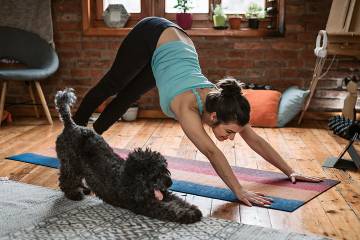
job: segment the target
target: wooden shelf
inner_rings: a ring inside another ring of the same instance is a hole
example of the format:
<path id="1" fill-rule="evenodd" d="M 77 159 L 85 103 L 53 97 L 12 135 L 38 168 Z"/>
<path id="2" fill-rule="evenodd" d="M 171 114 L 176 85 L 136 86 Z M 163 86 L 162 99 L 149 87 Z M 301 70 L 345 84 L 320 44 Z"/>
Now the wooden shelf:
<path id="1" fill-rule="evenodd" d="M 245 28 L 238 30 L 233 30 L 229 29 L 223 30 L 218 30 L 210 28 L 194 28 L 186 31 L 190 36 L 217 36 L 240 37 L 263 37 L 278 36 L 282 36 L 277 30 L 257 29 L 253 29 Z M 125 36 L 130 32 L 132 28 L 119 28 L 117 29 L 105 27 L 89 27 L 86 29 L 84 29 L 84 35 L 91 36 Z"/>

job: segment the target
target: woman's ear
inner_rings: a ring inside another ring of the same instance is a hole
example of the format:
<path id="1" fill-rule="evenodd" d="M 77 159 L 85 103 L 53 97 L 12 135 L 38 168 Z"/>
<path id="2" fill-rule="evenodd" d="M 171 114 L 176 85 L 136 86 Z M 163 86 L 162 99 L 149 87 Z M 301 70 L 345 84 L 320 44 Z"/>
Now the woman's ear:
<path id="1" fill-rule="evenodd" d="M 217 121 L 217 117 L 216 112 L 211 112 L 210 115 L 210 119 L 212 123 L 213 121 L 213 123 Z"/>

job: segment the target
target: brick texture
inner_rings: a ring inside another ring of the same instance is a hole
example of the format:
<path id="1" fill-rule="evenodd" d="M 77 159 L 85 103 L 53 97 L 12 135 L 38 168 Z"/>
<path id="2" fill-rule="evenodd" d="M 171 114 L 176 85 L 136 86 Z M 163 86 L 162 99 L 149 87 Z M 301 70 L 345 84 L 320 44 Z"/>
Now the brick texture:
<path id="1" fill-rule="evenodd" d="M 281 91 L 292 85 L 306 87 L 310 82 L 315 62 L 313 50 L 317 33 L 320 29 L 325 29 L 327 18 L 331 5 L 332 0 L 286 0 L 286 33 L 284 37 L 276 38 L 243 38 L 221 37 L 192 37 L 197 48 L 201 65 L 203 72 L 211 81 L 215 82 L 226 75 L 230 75 L 245 82 L 251 82 L 261 84 L 268 84 Z M 80 102 L 84 95 L 101 77 L 110 67 L 123 37 L 91 37 L 83 36 L 81 26 L 81 0 L 52 0 L 54 27 L 54 34 L 57 52 L 60 59 L 60 67 L 58 72 L 50 78 L 42 82 L 43 89 L 50 108 L 54 107 L 53 101 L 56 91 L 65 87 L 72 87 L 76 89 Z M 317 94 L 310 108 L 314 111 L 329 110 L 337 110 L 341 108 L 344 94 L 338 94 L 336 90 L 336 82 L 348 75 L 350 67 L 359 67 L 359 61 L 349 58 L 335 61 L 327 76 L 320 81 Z M 159 109 L 157 89 L 152 89 L 140 99 L 140 108 L 145 109 Z M 20 83 L 10 83 L 8 99 L 20 102 L 28 95 L 27 88 Z"/>

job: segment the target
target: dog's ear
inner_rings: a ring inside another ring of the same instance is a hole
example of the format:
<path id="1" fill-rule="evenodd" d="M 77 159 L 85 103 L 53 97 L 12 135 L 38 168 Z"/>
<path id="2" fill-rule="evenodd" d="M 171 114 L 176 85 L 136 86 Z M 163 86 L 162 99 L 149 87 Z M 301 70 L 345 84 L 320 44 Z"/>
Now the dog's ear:
<path id="1" fill-rule="evenodd" d="M 144 176 L 142 173 L 138 173 L 134 175 L 129 175 L 127 172 L 127 182 L 128 180 L 127 191 L 128 195 L 134 200 L 134 202 L 140 203 L 149 202 L 149 199 L 153 199 L 154 197 L 154 190 L 151 186 L 151 182 L 149 185 L 149 181 Z"/>

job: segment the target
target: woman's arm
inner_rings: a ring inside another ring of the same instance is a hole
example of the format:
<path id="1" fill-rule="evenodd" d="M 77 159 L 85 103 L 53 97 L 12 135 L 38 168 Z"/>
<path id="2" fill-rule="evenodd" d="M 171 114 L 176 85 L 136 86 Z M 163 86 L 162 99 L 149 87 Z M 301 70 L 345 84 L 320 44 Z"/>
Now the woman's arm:
<path id="1" fill-rule="evenodd" d="M 248 206 L 252 206 L 251 203 L 254 203 L 258 205 L 271 205 L 271 200 L 263 196 L 263 194 L 251 192 L 244 189 L 240 184 L 236 178 L 227 160 L 224 155 L 211 139 L 205 131 L 199 115 L 198 113 L 190 109 L 182 110 L 182 112 L 177 114 L 177 118 L 182 128 L 187 136 L 194 144 L 209 160 L 211 164 L 219 176 L 225 183 L 234 193 L 239 200 L 243 202 Z"/>
<path id="2" fill-rule="evenodd" d="M 270 144 L 261 137 L 253 130 L 248 123 L 243 129 L 240 134 L 246 143 L 257 153 L 274 166 L 281 170 L 285 174 L 290 178 L 293 183 L 297 180 L 305 181 L 318 182 L 322 180 L 319 178 L 311 177 L 307 177 L 302 175 L 295 172 L 277 152 Z"/>

